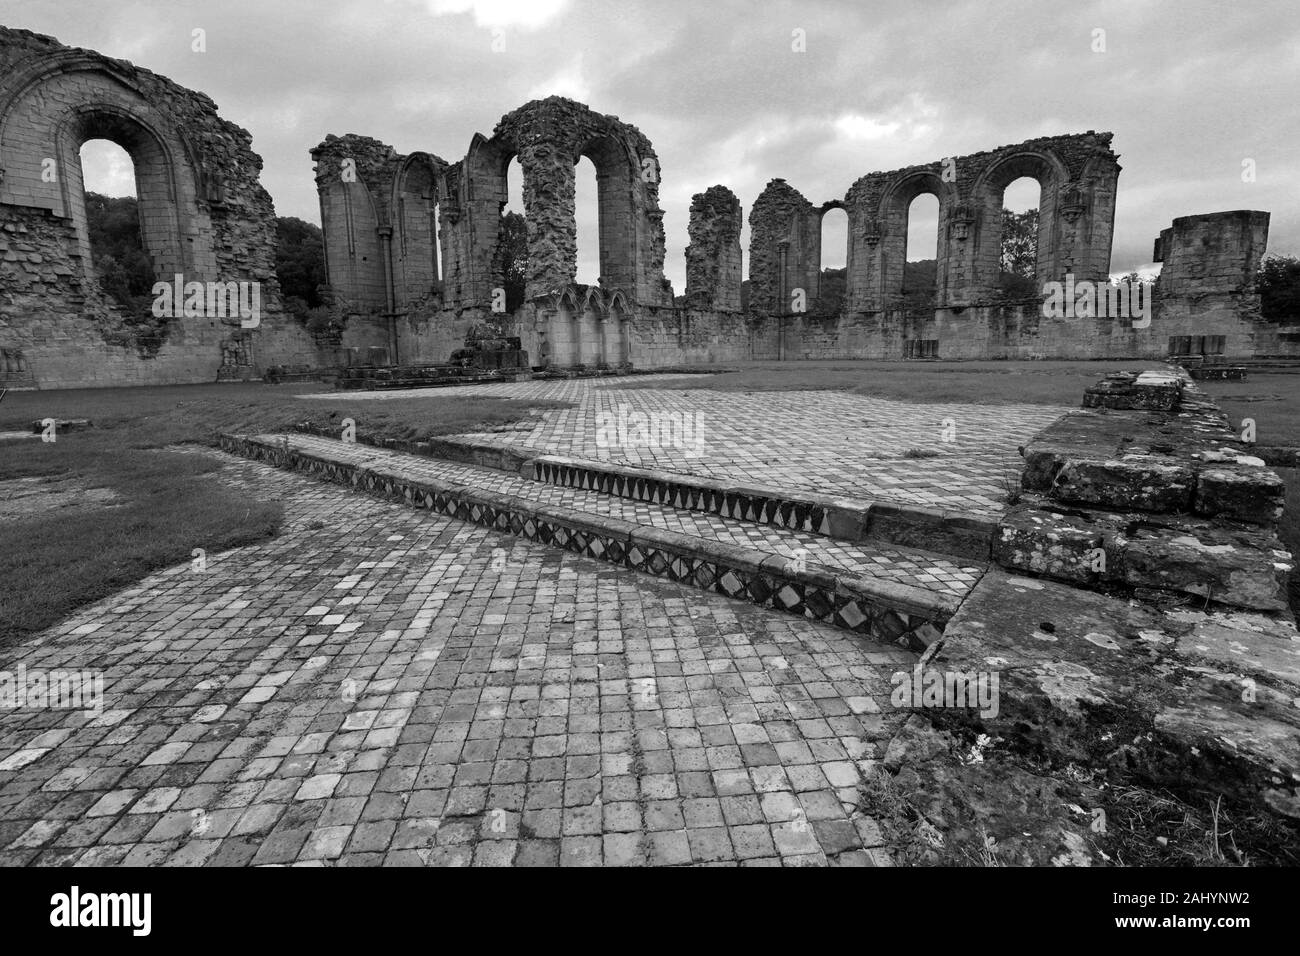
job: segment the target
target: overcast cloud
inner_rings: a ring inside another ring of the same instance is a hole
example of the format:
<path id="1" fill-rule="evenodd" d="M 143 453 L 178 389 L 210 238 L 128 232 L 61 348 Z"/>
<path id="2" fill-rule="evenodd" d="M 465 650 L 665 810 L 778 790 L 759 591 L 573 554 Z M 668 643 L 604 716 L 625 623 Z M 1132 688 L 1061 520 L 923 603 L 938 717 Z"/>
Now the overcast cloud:
<path id="1" fill-rule="evenodd" d="M 1300 31 L 1294 0 L 1232 4 L 1200 2 L 861 2 L 787 3 L 555 0 L 44 0 L 0 0 L 0 21 L 128 60 L 212 96 L 226 118 L 250 130 L 277 213 L 320 222 L 309 150 L 329 133 L 367 133 L 405 152 L 424 148 L 452 162 L 462 157 L 474 132 L 489 133 L 501 115 L 535 97 L 565 94 L 638 126 L 654 143 L 662 165 L 669 278 L 681 293 L 690 196 L 717 182 L 734 189 L 746 211 L 769 178 L 784 177 L 815 203 L 840 197 L 858 176 L 1052 134 L 1110 129 L 1122 165 L 1112 270 L 1123 271 L 1149 263 L 1153 238 L 1176 216 L 1240 208 L 1272 211 L 1270 253 L 1300 254 L 1300 192 L 1293 172 L 1300 157 Z M 581 278 L 594 278 L 594 225 L 580 221 Z M 99 184 L 115 193 L 131 192 L 124 166 Z M 194 28 L 206 29 L 207 53 L 190 50 Z M 795 29 L 806 31 L 806 53 L 791 51 Z M 1257 179 L 1243 183 L 1242 162 L 1254 159 Z M 1105 52 L 1094 52 L 1094 29 L 1105 29 Z M 493 52 L 494 29 L 504 40 L 504 51 Z"/>

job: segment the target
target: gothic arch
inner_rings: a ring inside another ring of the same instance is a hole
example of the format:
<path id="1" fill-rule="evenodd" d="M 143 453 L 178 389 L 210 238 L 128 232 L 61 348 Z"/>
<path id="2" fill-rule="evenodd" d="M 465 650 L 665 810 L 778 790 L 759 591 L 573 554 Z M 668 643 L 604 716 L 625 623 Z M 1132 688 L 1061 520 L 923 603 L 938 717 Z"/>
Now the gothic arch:
<path id="1" fill-rule="evenodd" d="M 997 288 L 1000 271 L 1003 195 L 1007 186 L 1018 178 L 1026 177 L 1035 180 L 1040 188 L 1036 277 L 1040 285 L 1054 277 L 1060 269 L 1060 227 L 1058 215 L 1061 192 L 1070 179 L 1069 171 L 1059 157 L 1047 150 L 1025 149 L 1007 154 L 989 165 L 977 176 L 971 191 L 971 197 L 980 225 L 976 232 L 973 264 L 975 284 L 988 292 Z"/>
<path id="2" fill-rule="evenodd" d="M 129 69 L 93 55 L 67 49 L 19 67 L 0 84 L 0 168 L 6 172 L 0 183 L 0 203 L 46 209 L 72 222 L 85 279 L 94 282 L 85 207 L 80 149 L 87 140 L 106 139 L 122 147 L 131 158 L 135 169 L 143 244 L 157 276 L 169 278 L 175 273 L 198 279 L 214 278 L 218 268 L 212 242 L 211 204 L 221 202 L 222 175 L 204 167 L 177 119 L 157 104 Z"/>
<path id="3" fill-rule="evenodd" d="M 936 295 L 941 301 L 947 282 L 947 265 L 950 254 L 949 224 L 959 204 L 958 192 L 953 183 L 945 182 L 940 174 L 932 169 L 922 169 L 905 173 L 892 181 L 885 190 L 877 210 L 877 221 L 884 224 L 884 234 L 878 241 L 884 300 L 888 303 L 900 303 L 904 289 L 904 264 L 906 260 L 909 210 L 914 198 L 924 194 L 934 195 L 939 203 L 936 279 Z"/>

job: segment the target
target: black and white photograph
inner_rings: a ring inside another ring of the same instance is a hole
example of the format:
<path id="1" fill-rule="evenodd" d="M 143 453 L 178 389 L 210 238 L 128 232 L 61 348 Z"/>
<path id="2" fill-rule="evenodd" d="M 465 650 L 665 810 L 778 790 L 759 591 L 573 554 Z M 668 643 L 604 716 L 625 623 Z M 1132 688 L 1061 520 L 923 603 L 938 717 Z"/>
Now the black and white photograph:
<path id="1" fill-rule="evenodd" d="M 3 923 L 46 938 L 198 940 L 200 897 L 239 900 L 268 919 L 334 899 L 363 910 L 441 885 L 505 895 L 506 884 L 449 868 L 871 868 L 836 889 L 922 920 L 950 899 L 1012 897 L 1053 932 L 1226 941 L 1278 922 L 1300 851 L 1300 232 L 1300 10 L 1288 1 L 847 0 L 0 0 L 0 877 L 16 888 Z"/>

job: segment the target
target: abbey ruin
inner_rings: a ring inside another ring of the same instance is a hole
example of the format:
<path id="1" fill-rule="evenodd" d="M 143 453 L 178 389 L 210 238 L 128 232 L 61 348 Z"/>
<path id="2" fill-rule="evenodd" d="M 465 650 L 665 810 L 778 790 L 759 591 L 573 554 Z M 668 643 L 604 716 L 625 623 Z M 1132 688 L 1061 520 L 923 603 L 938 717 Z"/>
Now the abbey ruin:
<path id="1" fill-rule="evenodd" d="M 691 203 L 684 296 L 677 299 L 666 277 L 660 161 L 648 137 L 634 126 L 559 96 L 533 101 L 503 116 L 489 136 L 475 135 L 463 157 L 452 163 L 429 151 L 404 155 L 366 135 L 327 136 L 313 151 L 335 331 L 325 336 L 283 309 L 274 269 L 274 212 L 248 132 L 219 116 L 212 100 L 143 69 L 27 31 L 0 30 L 0 386 L 41 388 L 198 382 L 257 377 L 271 367 L 321 371 L 362 362 L 408 367 L 445 363 L 471 330 L 490 321 L 525 352 L 533 370 L 648 368 L 752 359 L 869 358 L 1155 358 L 1192 351 L 1238 358 L 1300 355 L 1300 335 L 1261 320 L 1252 282 L 1267 244 L 1269 214 L 1243 210 L 1177 218 L 1156 242 L 1154 259 L 1163 263 L 1149 323 L 1109 317 L 1044 318 L 1041 296 L 1011 299 L 997 288 L 1002 199 L 1007 184 L 1026 175 L 1040 184 L 1037 280 L 1108 282 L 1119 166 L 1108 132 L 1055 136 L 858 178 L 843 196 L 816 203 L 783 179 L 772 179 L 749 209 L 748 300 L 742 307 L 741 202 L 724 184 L 702 189 Z M 101 290 L 91 262 L 79 149 L 96 137 L 122 145 L 135 163 L 143 243 L 159 280 L 259 284 L 263 316 L 252 328 L 228 316 L 164 317 L 127 314 Z M 939 199 L 937 278 L 933 308 L 905 307 L 903 284 L 909 202 L 925 192 Z M 506 312 L 500 251 L 508 165 L 516 157 L 522 168 L 528 256 L 524 303 Z M 575 164 L 584 156 L 597 169 L 600 279 L 595 286 L 576 284 Z M 834 310 L 818 304 L 822 273 L 821 218 L 837 207 L 848 215 L 847 294 Z"/>

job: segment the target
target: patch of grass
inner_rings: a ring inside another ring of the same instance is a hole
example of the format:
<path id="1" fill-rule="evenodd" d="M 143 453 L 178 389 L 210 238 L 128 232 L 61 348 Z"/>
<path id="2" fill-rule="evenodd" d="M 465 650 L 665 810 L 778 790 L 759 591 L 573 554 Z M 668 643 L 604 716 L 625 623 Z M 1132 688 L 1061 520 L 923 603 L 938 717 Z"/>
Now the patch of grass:
<path id="1" fill-rule="evenodd" d="M 155 570 L 189 560 L 194 547 L 214 553 L 275 535 L 283 513 L 280 503 L 254 500 L 203 477 L 220 466 L 206 457 L 167 451 L 122 448 L 111 434 L 76 433 L 49 444 L 38 442 L 7 442 L 0 477 L 58 475 L 83 487 L 107 487 L 118 493 L 117 502 L 110 506 L 64 509 L 0 523 L 0 645 L 20 641 L 66 617 L 76 609 L 132 585 Z"/>
<path id="2" fill-rule="evenodd" d="M 1225 807 L 1220 797 L 1196 807 L 1170 793 L 1140 788 L 1122 787 L 1111 790 L 1105 805 L 1107 832 L 1106 847 L 1120 866 L 1209 866 L 1296 865 L 1295 829 L 1277 817 Z"/>
<path id="3" fill-rule="evenodd" d="M 1080 407 L 1084 390 L 1112 371 L 1142 368 L 1155 364 L 1148 361 L 1018 361 L 924 362 L 818 360 L 812 361 L 740 363 L 715 376 L 644 383 L 644 387 L 671 389 L 705 389 L 730 392 L 753 391 L 834 390 L 906 402 L 981 404 L 1041 404 Z"/>
<path id="4" fill-rule="evenodd" d="M 208 457 L 161 450 L 182 443 L 214 444 L 218 432 L 280 432 L 305 419 L 325 424 L 352 417 L 360 430 L 385 437 L 419 440 L 433 436 L 479 430 L 519 420 L 538 407 L 566 407 L 565 403 L 512 401 L 447 393 L 387 400 L 363 399 L 332 391 L 319 399 L 299 398 L 312 386 L 244 384 L 9 393 L 0 407 L 0 431 L 27 430 L 33 420 L 90 418 L 95 427 L 62 435 L 53 444 L 29 439 L 0 444 L 0 479 L 55 477 L 83 488 L 112 488 L 118 496 L 113 506 L 53 510 L 0 524 L 0 645 L 18 641 L 58 622 L 74 610 L 134 584 L 152 572 L 190 559 L 195 547 L 213 553 L 264 539 L 277 533 L 283 510 L 281 501 L 251 498 L 208 477 L 220 464 Z"/>
<path id="5" fill-rule="evenodd" d="M 456 389 L 431 389 L 427 395 L 389 399 L 359 398 L 346 392 L 320 392 L 319 386 L 294 384 L 272 386 L 258 383 L 10 393 L 0 405 L 0 431 L 26 429 L 35 420 L 50 417 L 62 419 L 89 418 L 94 422 L 96 432 L 125 429 L 122 444 L 140 447 L 158 447 L 185 442 L 212 443 L 220 431 L 249 432 L 287 430 L 295 423 L 309 418 L 317 423 L 353 418 L 361 431 L 386 437 L 414 440 L 490 427 L 524 419 L 532 409 L 569 407 L 567 402 L 521 401 L 455 394 Z M 315 391 L 321 398 L 299 397 Z"/>
<path id="6" fill-rule="evenodd" d="M 1242 418 L 1253 418 L 1256 423 L 1256 439 L 1258 444 L 1265 445 L 1300 446 L 1300 369 L 1279 369 L 1270 371 L 1248 370 L 1248 380 L 1243 382 L 1206 381 L 1199 384 L 1216 401 L 1227 415 L 1235 428 L 1239 429 Z"/>

